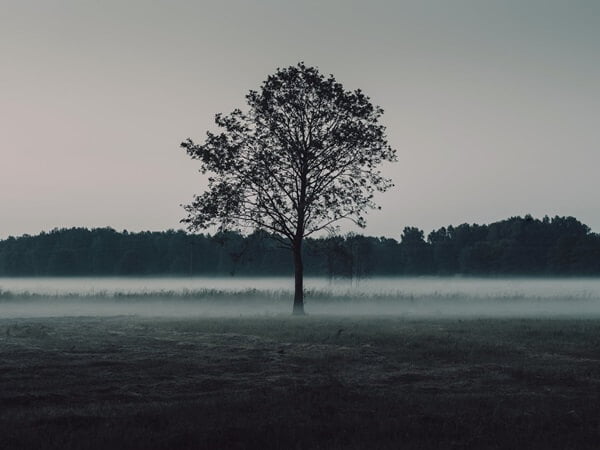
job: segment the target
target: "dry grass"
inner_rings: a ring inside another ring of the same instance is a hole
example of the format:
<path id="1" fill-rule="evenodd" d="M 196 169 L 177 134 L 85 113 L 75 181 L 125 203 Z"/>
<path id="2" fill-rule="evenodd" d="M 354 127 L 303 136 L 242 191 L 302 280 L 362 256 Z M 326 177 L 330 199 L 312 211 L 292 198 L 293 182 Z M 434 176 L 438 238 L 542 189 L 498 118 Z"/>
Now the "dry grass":
<path id="1" fill-rule="evenodd" d="M 272 448 L 392 448 L 421 449 L 475 448 L 480 449 L 511 448 L 597 448 L 600 436 L 600 320 L 568 319 L 472 319 L 420 320 L 395 317 L 278 317 L 166 319 L 130 317 L 0 319 L 0 449 L 75 449 Z"/>

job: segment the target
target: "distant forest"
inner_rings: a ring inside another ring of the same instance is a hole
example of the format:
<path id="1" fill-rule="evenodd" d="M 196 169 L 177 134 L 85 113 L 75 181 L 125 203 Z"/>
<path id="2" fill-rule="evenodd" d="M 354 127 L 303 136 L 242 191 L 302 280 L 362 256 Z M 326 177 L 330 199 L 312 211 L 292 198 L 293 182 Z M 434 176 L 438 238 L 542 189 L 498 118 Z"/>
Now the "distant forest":
<path id="1" fill-rule="evenodd" d="M 600 236 L 573 217 L 560 217 L 535 219 L 528 215 L 524 217 L 514 217 L 487 225 L 467 224 L 439 228 L 425 237 L 423 230 L 413 227 L 404 228 L 400 240 L 351 234 L 307 239 L 304 248 L 305 273 L 309 275 L 358 278 L 371 276 L 410 275 L 600 275 Z M 293 273 L 292 254 L 266 233 L 259 230 L 247 236 L 232 232 L 213 234 L 190 234 L 183 231 L 145 232 L 133 233 L 116 231 L 110 228 L 57 229 L 34 236 L 11 237 L 0 241 L 0 276 L 112 276 L 145 275 L 288 275 Z"/>

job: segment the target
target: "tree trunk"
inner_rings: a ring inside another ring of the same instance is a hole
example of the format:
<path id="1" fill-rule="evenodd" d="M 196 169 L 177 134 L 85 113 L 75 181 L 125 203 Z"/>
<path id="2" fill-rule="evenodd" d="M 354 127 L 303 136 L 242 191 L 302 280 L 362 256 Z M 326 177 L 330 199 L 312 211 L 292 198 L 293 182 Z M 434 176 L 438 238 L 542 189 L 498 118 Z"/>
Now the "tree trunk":
<path id="1" fill-rule="evenodd" d="M 303 273 L 302 250 L 302 244 L 301 240 L 299 240 L 293 244 L 293 251 L 295 275 L 295 285 L 293 309 L 293 315 L 304 315 L 304 305 L 303 296 L 304 292 L 303 287 Z"/>

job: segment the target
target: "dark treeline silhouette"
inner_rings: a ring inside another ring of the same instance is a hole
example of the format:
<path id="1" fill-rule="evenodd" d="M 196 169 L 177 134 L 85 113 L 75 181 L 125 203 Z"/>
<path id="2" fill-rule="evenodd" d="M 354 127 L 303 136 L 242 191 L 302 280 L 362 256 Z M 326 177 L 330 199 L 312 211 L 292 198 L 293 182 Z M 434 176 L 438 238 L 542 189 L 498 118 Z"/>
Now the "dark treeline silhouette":
<path id="1" fill-rule="evenodd" d="M 305 272 L 310 275 L 359 278 L 380 275 L 600 275 L 600 236 L 573 217 L 560 217 L 537 219 L 526 216 L 512 218 L 487 225 L 467 224 L 444 227 L 431 232 L 426 238 L 422 230 L 412 227 L 403 228 L 400 243 L 394 239 L 353 234 L 307 239 L 304 250 Z M 116 231 L 110 228 L 57 229 L 34 236 L 10 237 L 0 242 L 0 276 L 103 276 L 126 275 L 289 275 L 293 273 L 293 262 L 287 249 L 282 247 L 265 232 L 257 231 L 245 237 L 233 232 L 209 234 L 190 234 L 183 231 L 147 232 L 133 233 Z"/>

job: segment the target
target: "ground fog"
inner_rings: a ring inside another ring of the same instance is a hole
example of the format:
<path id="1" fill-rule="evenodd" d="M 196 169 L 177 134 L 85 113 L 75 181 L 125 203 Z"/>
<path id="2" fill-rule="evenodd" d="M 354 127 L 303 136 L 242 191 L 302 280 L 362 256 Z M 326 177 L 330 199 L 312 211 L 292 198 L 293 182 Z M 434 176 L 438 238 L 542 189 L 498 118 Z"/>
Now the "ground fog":
<path id="1" fill-rule="evenodd" d="M 291 279 L 286 278 L 24 278 L 0 279 L 0 316 L 5 318 L 28 317 L 93 316 L 137 315 L 147 317 L 208 317 L 275 316 L 289 314 L 293 295 Z M 349 281 L 312 278 L 306 280 L 306 311 L 312 315 L 376 316 L 397 316 L 410 318 L 463 317 L 503 317 L 600 316 L 600 279 L 522 279 L 432 278 L 379 278 Z"/>

